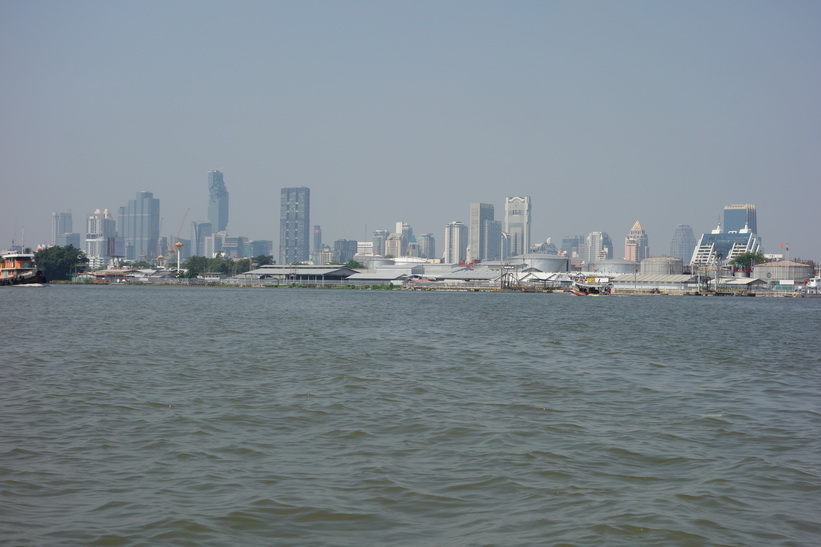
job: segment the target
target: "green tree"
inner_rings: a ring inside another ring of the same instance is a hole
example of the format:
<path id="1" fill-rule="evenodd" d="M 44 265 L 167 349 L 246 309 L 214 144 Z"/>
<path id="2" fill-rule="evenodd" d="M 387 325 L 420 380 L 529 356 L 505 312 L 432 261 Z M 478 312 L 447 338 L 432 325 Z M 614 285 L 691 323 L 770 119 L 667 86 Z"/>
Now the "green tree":
<path id="1" fill-rule="evenodd" d="M 259 267 L 266 265 L 274 264 L 273 255 L 258 255 L 252 259 L 257 265 Z"/>
<path id="2" fill-rule="evenodd" d="M 344 265 L 349 268 L 354 269 L 360 269 L 364 268 L 364 265 L 353 259 L 352 259 L 345 263 Z"/>
<path id="3" fill-rule="evenodd" d="M 731 265 L 741 268 L 746 269 L 752 268 L 751 267 L 756 264 L 766 262 L 766 259 L 761 252 L 746 252 L 748 253 L 743 253 L 737 256 L 731 261 Z"/>
<path id="4" fill-rule="evenodd" d="M 35 262 L 48 280 L 55 281 L 66 280 L 70 278 L 72 272 L 78 267 L 82 267 L 88 263 L 88 259 L 83 252 L 72 245 L 65 246 L 55 246 L 35 252 Z"/>

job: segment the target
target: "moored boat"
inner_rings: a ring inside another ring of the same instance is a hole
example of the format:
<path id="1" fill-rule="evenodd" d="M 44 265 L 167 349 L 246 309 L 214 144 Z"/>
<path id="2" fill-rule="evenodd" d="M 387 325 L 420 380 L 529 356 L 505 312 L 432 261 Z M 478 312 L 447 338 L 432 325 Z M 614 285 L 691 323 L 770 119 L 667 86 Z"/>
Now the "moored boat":
<path id="1" fill-rule="evenodd" d="M 37 268 L 34 261 L 34 255 L 31 253 L 10 252 L 2 255 L 2 263 L 0 266 L 0 286 L 31 285 L 41 285 L 47 282 L 43 272 Z"/>

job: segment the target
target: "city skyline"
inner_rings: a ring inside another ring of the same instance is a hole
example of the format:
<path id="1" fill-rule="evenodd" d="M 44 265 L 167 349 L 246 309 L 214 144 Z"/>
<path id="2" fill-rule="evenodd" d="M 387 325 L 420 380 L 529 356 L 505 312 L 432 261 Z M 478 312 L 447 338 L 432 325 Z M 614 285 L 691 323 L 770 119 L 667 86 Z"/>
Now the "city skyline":
<path id="1" fill-rule="evenodd" d="M 801 198 L 817 187 L 821 75 L 812 68 L 821 54 L 821 4 L 799 2 L 782 5 L 759 3 L 685 4 L 473 3 L 355 4 L 248 3 L 244 10 L 222 3 L 78 4 L 47 2 L 7 4 L 0 25 L 4 124 L 0 125 L 3 199 L 0 203 L 0 246 L 50 244 L 50 213 L 73 211 L 75 228 L 97 208 L 114 211 L 137 191 L 149 190 L 162 200 L 163 235 L 172 235 L 189 207 L 189 219 L 207 219 L 202 174 L 214 169 L 225 173 L 231 190 L 231 233 L 278 242 L 278 187 L 312 187 L 312 218 L 323 227 L 325 240 L 369 239 L 373 231 L 401 219 L 442 241 L 444 226 L 454 220 L 467 222 L 466 203 L 492 203 L 501 222 L 504 196 L 528 195 L 533 199 L 531 243 L 601 230 L 619 243 L 636 218 L 650 236 L 659 255 L 682 223 L 698 234 L 710 231 L 721 221 L 721 206 L 755 202 L 763 223 L 758 226 L 765 252 L 781 252 L 780 243 L 788 244 L 791 256 L 821 260 L 814 201 Z M 219 25 L 224 40 L 204 40 L 200 29 Z"/>

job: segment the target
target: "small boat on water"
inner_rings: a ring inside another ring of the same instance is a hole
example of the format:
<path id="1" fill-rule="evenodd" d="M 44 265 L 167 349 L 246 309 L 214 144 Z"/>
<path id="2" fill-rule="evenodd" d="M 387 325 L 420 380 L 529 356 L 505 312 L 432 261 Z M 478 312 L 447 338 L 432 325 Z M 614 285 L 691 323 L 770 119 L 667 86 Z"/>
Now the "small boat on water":
<path id="1" fill-rule="evenodd" d="M 42 271 L 37 268 L 34 262 L 34 254 L 28 253 L 11 252 L 2 255 L 2 262 L 0 265 L 0 286 L 10 286 L 23 285 L 42 286 L 47 281 Z"/>
<path id="2" fill-rule="evenodd" d="M 576 281 L 571 286 L 569 292 L 578 296 L 604 296 L 609 295 L 611 291 L 611 287 L 609 283 L 590 281 Z"/>
<path id="3" fill-rule="evenodd" d="M 821 276 L 816 276 L 809 279 L 804 280 L 804 285 L 801 290 L 800 295 L 803 297 L 821 297 Z"/>

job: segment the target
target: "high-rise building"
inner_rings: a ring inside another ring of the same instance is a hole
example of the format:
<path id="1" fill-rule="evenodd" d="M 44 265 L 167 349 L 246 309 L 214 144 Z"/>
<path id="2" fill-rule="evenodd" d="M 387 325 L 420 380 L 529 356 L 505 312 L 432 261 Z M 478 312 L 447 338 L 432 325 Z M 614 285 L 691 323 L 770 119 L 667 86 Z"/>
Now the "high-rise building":
<path id="1" fill-rule="evenodd" d="M 732 205 L 728 205 L 724 207 L 724 212 L 723 233 L 739 232 L 747 227 L 753 234 L 758 234 L 756 214 L 756 206 L 752 204 L 736 204 Z"/>
<path id="2" fill-rule="evenodd" d="M 314 225 L 313 230 L 313 251 L 319 251 L 322 247 L 322 231 L 320 225 Z"/>
<path id="3" fill-rule="evenodd" d="M 389 235 L 388 230 L 384 229 L 378 229 L 373 232 L 373 251 L 374 255 L 384 256 L 386 254 L 385 247 L 387 239 Z"/>
<path id="4" fill-rule="evenodd" d="M 585 263 L 589 265 L 590 263 L 613 258 L 612 253 L 612 242 L 609 236 L 606 232 L 592 232 L 586 237 L 585 253 L 586 251 Z"/>
<path id="5" fill-rule="evenodd" d="M 519 197 L 505 197 L 505 205 L 504 232 L 509 235 L 510 256 L 517 256 L 525 254 L 530 251 L 531 234 L 531 203 L 529 195 Z"/>
<path id="6" fill-rule="evenodd" d="M 125 239 L 125 258 L 129 260 L 142 260 L 151 261 L 155 259 L 158 254 L 160 211 L 160 199 L 154 198 L 152 192 L 137 192 L 136 199 L 129 201 L 127 206 L 119 208 L 118 223 L 119 235 Z"/>
<path id="7" fill-rule="evenodd" d="M 310 254 L 310 189 L 306 187 L 281 188 L 280 229 L 280 241 L 279 264 L 291 264 L 308 261 Z"/>
<path id="8" fill-rule="evenodd" d="M 419 235 L 417 243 L 418 245 L 418 256 L 421 258 L 425 258 L 429 259 L 436 258 L 435 241 L 434 237 L 432 233 L 424 233 Z"/>
<path id="9" fill-rule="evenodd" d="M 57 240 L 60 235 L 73 232 L 72 212 L 64 212 L 62 213 L 52 212 L 52 234 L 51 243 L 56 246 Z"/>
<path id="10" fill-rule="evenodd" d="M 649 257 L 649 238 L 637 219 L 625 239 L 625 252 L 624 259 L 633 262 L 639 262 L 644 259 Z"/>
<path id="11" fill-rule="evenodd" d="M 670 251 L 669 256 L 679 258 L 685 263 L 689 263 L 692 257 L 696 242 L 693 231 L 690 225 L 683 224 L 679 224 L 676 229 L 670 245 Z"/>
<path id="12" fill-rule="evenodd" d="M 211 222 L 213 231 L 217 232 L 226 230 L 229 218 L 229 195 L 224 182 L 223 174 L 219 171 L 213 171 L 208 174 L 209 195 L 208 212 L 208 218 Z"/>
<path id="13" fill-rule="evenodd" d="M 353 259 L 357 252 L 357 240 L 346 240 L 338 240 L 334 242 L 334 254 L 336 261 L 343 264 L 348 262 Z"/>
<path id="14" fill-rule="evenodd" d="M 389 256 L 394 258 L 407 256 L 407 249 L 408 243 L 406 238 L 403 233 L 391 233 L 388 237 L 385 243 L 385 257 Z"/>
<path id="15" fill-rule="evenodd" d="M 475 202 L 470 204 L 469 215 L 468 235 L 469 239 L 467 254 L 467 260 L 472 261 L 480 261 L 488 258 L 482 253 L 488 249 L 484 239 L 487 235 L 487 228 L 483 223 L 494 220 L 494 207 L 492 204 L 480 203 Z"/>
<path id="16" fill-rule="evenodd" d="M 206 219 L 195 221 L 192 222 L 192 239 L 194 247 L 191 252 L 191 256 L 208 256 L 206 253 L 206 238 L 212 236 L 213 232 L 213 227 L 211 221 Z"/>
<path id="17" fill-rule="evenodd" d="M 502 225 L 501 221 L 487 220 L 482 223 L 482 247 L 480 253 L 482 261 L 498 261 L 503 259 L 502 250 Z"/>
<path id="18" fill-rule="evenodd" d="M 575 236 L 564 236 L 561 241 L 560 248 L 560 252 L 569 258 L 580 256 L 580 246 L 584 245 L 586 241 L 586 237 L 582 235 L 577 235 Z"/>
<path id="19" fill-rule="evenodd" d="M 89 266 L 94 269 L 105 267 L 110 259 L 113 246 L 112 240 L 116 237 L 116 227 L 115 222 L 108 209 L 103 210 L 97 209 L 87 218 L 86 227 L 84 251 L 89 259 Z"/>
<path id="20" fill-rule="evenodd" d="M 444 243 L 445 247 L 444 254 L 444 262 L 447 264 L 455 264 L 463 262 L 467 260 L 468 233 L 468 226 L 459 221 L 453 221 L 445 226 L 445 236 Z"/>
<path id="21" fill-rule="evenodd" d="M 693 252 L 690 262 L 692 267 L 707 267 L 711 265 L 728 263 L 741 254 L 760 252 L 761 248 L 761 240 L 751 229 L 746 228 L 736 231 L 728 232 L 719 226 L 710 233 L 702 234 Z"/>

